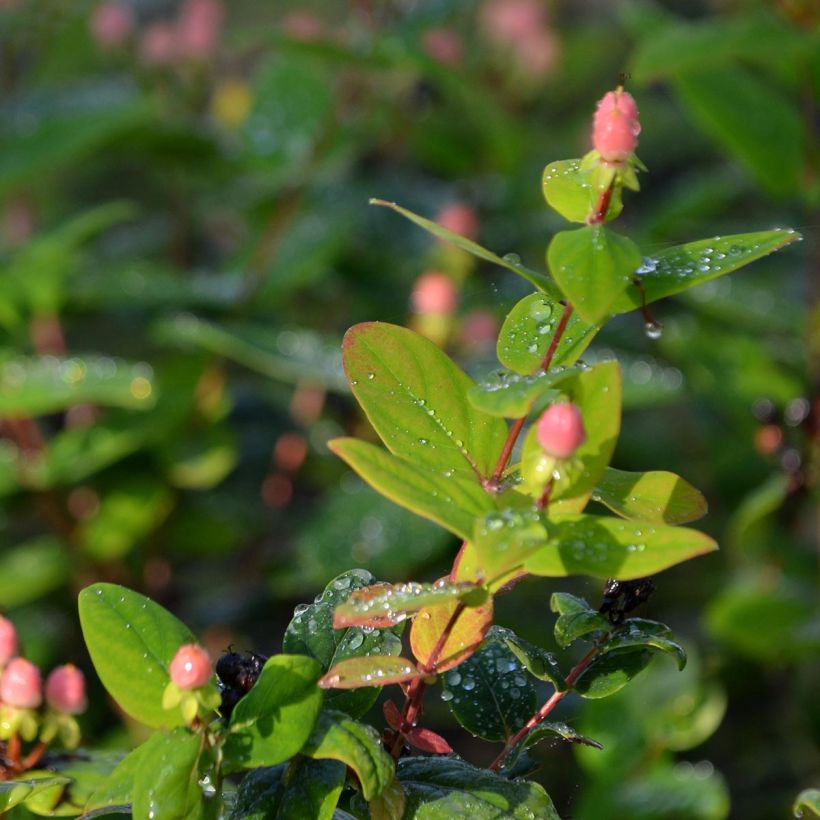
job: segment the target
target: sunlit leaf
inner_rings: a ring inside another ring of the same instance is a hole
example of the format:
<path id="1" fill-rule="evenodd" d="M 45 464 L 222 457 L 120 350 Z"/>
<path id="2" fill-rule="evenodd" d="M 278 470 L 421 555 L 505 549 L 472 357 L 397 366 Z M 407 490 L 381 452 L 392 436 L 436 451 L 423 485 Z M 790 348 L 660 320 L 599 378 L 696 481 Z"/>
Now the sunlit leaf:
<path id="1" fill-rule="evenodd" d="M 591 170 L 581 170 L 581 159 L 569 159 L 552 162 L 545 167 L 542 177 L 542 190 L 547 203 L 566 219 L 572 222 L 585 223 L 594 210 L 600 195 L 591 182 Z M 615 186 L 606 215 L 606 221 L 616 218 L 622 210 L 622 205 L 620 186 Z"/>
<path id="2" fill-rule="evenodd" d="M 319 680 L 318 685 L 325 689 L 357 689 L 365 687 L 381 686 L 408 681 L 420 676 L 420 672 L 413 663 L 402 657 L 370 655 L 371 656 L 349 658 L 334 664 L 328 672 Z"/>

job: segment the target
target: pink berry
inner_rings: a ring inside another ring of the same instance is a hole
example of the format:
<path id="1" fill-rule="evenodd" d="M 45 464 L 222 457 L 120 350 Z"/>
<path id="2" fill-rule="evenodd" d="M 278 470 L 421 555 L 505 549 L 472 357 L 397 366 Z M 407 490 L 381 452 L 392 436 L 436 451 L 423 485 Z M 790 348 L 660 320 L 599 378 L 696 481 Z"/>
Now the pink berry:
<path id="1" fill-rule="evenodd" d="M 176 32 L 173 26 L 168 23 L 154 23 L 145 29 L 139 43 L 139 56 L 142 63 L 147 66 L 154 67 L 166 66 L 172 63 L 177 55 L 178 49 Z"/>
<path id="2" fill-rule="evenodd" d="M 480 13 L 480 22 L 488 39 L 502 46 L 515 48 L 520 41 L 530 36 L 533 31 L 544 28 L 546 24 L 545 7 L 539 0 L 487 0 L 482 7 Z"/>
<path id="3" fill-rule="evenodd" d="M 412 304 L 415 311 L 420 314 L 430 314 L 447 315 L 453 312 L 457 304 L 458 294 L 455 284 L 449 277 L 439 271 L 428 271 L 417 279 L 412 294 Z"/>
<path id="4" fill-rule="evenodd" d="M 622 162 L 633 153 L 638 143 L 637 137 L 641 130 L 638 118 L 639 114 L 634 98 L 628 93 L 619 89 L 607 93 L 599 102 L 594 116 L 593 127 L 593 146 L 600 154 L 603 160 L 610 162 Z"/>
<path id="5" fill-rule="evenodd" d="M 479 222 L 478 217 L 474 209 L 464 203 L 454 202 L 445 206 L 439 211 L 435 221 L 443 227 L 453 232 L 471 239 L 475 239 L 479 231 Z"/>
<path id="6" fill-rule="evenodd" d="M 0 680 L 0 701 L 12 707 L 30 709 L 39 707 L 42 702 L 42 680 L 40 671 L 37 666 L 25 659 L 19 657 L 12 660 L 5 669 Z"/>
<path id="7" fill-rule="evenodd" d="M 216 0 L 185 0 L 181 9 L 177 27 L 177 33 L 179 49 L 186 56 L 196 58 L 203 58 L 210 55 L 215 51 L 220 37 L 224 15 L 222 5 Z"/>
<path id="8" fill-rule="evenodd" d="M 18 654 L 19 647 L 16 629 L 13 623 L 5 617 L 0 616 L 0 667 L 4 666 L 13 658 Z"/>
<path id="9" fill-rule="evenodd" d="M 428 55 L 441 64 L 449 66 L 457 66 L 462 63 L 464 50 L 462 41 L 458 33 L 451 28 L 440 27 L 430 29 L 424 33 L 422 40 L 423 48 Z"/>
<path id="10" fill-rule="evenodd" d="M 295 11 L 286 15 L 282 20 L 281 24 L 283 29 L 291 39 L 306 42 L 317 41 L 326 35 L 325 25 L 321 18 L 309 11 Z"/>
<path id="11" fill-rule="evenodd" d="M 56 668 L 49 674 L 45 686 L 45 696 L 48 703 L 55 711 L 66 714 L 74 715 L 82 713 L 85 709 L 87 704 L 85 679 L 82 671 L 72 664 L 67 664 Z"/>
<path id="12" fill-rule="evenodd" d="M 212 672 L 211 660 L 206 650 L 195 644 L 187 644 L 180 647 L 170 665 L 170 675 L 173 682 L 181 689 L 194 689 L 205 685 L 210 680 Z"/>
<path id="13" fill-rule="evenodd" d="M 576 405 L 569 403 L 560 403 L 551 406 L 543 413 L 537 423 L 537 440 L 547 455 L 560 459 L 566 459 L 573 455 L 586 439 L 586 435 L 580 411 Z"/>
<path id="14" fill-rule="evenodd" d="M 103 3 L 94 10 L 90 23 L 91 32 L 95 40 L 102 46 L 108 48 L 116 47 L 126 42 L 132 33 L 134 26 L 134 20 L 132 11 L 128 6 L 116 0 L 111 0 Z"/>

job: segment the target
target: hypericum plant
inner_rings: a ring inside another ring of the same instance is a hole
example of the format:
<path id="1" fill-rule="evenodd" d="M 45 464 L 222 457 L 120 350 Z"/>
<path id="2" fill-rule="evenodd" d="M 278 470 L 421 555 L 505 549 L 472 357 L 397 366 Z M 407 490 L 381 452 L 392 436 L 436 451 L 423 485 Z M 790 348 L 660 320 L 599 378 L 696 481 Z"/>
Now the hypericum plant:
<path id="1" fill-rule="evenodd" d="M 80 593 L 80 619 L 99 679 L 126 714 L 157 731 L 117 764 L 92 753 L 54 762 L 49 773 L 31 772 L 12 789 L 0 789 L 0 810 L 23 801 L 34 810 L 101 814 L 130 811 L 137 818 L 345 818 L 556 818 L 557 814 L 544 787 L 519 777 L 531 770 L 526 750 L 547 737 L 598 746 L 549 716 L 568 693 L 599 699 L 620 690 L 660 651 L 685 664 L 685 654 L 666 625 L 630 615 L 654 590 L 649 575 L 717 548 L 711 537 L 683 526 L 707 511 L 703 496 L 683 479 L 668 472 L 629 473 L 608 466 L 621 428 L 621 375 L 616 360 L 586 365 L 579 358 L 610 316 L 640 308 L 651 336 L 661 333 L 646 305 L 732 271 L 799 238 L 793 231 L 775 230 L 695 241 L 646 258 L 634 242 L 606 227 L 621 212 L 623 188 L 637 189 L 638 110 L 633 98 L 620 88 L 603 97 L 595 117 L 593 149 L 586 157 L 548 164 L 542 181 L 547 202 L 568 220 L 582 226 L 555 234 L 547 249 L 548 274 L 536 272 L 393 204 L 378 201 L 475 256 L 513 270 L 537 288 L 511 309 L 496 346 L 502 369 L 477 385 L 431 341 L 403 327 L 374 322 L 352 327 L 344 340 L 344 363 L 352 390 L 386 448 L 347 437 L 329 446 L 380 493 L 464 539 L 448 576 L 431 583 L 378 584 L 367 570 L 352 570 L 333 579 L 313 603 L 298 606 L 284 636 L 283 653 L 272 657 L 229 651 L 217 662 L 215 680 L 206 654 L 183 623 L 148 599 L 123 587 L 98 583 Z M 569 671 L 547 650 L 494 623 L 493 601 L 526 575 L 562 578 L 579 573 L 606 580 L 600 607 L 562 591 L 551 595 L 555 640 L 562 649 L 583 641 L 587 651 Z M 460 725 L 482 739 L 503 744 L 491 766 L 481 770 L 458 757 L 445 739 L 422 724 L 424 697 L 435 686 Z M 398 686 L 383 703 L 384 724 L 375 728 L 361 721 L 387 685 Z M 539 705 L 535 681 L 547 682 L 553 693 Z M 590 512 L 590 500 L 611 510 L 612 516 Z"/>

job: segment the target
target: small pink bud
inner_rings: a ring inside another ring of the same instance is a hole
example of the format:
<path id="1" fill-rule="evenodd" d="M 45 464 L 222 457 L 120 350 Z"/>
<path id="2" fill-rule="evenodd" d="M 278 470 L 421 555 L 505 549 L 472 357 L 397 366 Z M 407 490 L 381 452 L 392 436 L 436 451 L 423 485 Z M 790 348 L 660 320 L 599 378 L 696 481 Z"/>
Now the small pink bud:
<path id="1" fill-rule="evenodd" d="M 112 48 L 119 46 L 126 42 L 132 33 L 134 26 L 134 18 L 131 9 L 123 3 L 116 0 L 111 0 L 101 4 L 94 10 L 90 22 L 91 33 L 96 41 L 103 47 Z"/>
<path id="2" fill-rule="evenodd" d="M 566 459 L 573 455 L 586 439 L 586 435 L 580 411 L 576 405 L 569 403 L 559 403 L 551 406 L 543 413 L 537 423 L 537 440 L 547 454 L 557 459 Z"/>
<path id="3" fill-rule="evenodd" d="M 0 701 L 12 707 L 30 709 L 39 707 L 42 702 L 42 680 L 40 671 L 37 666 L 25 659 L 19 657 L 12 660 L 5 669 L 0 680 Z"/>
<path id="4" fill-rule="evenodd" d="M 491 343 L 495 343 L 499 328 L 497 318 L 487 310 L 477 309 L 466 315 L 462 323 L 460 335 L 465 344 L 472 346 L 481 346 Z"/>
<path id="5" fill-rule="evenodd" d="M 16 629 L 13 623 L 5 617 L 0 616 L 0 667 L 4 666 L 13 658 L 18 654 L 19 647 Z"/>
<path id="6" fill-rule="evenodd" d="M 171 64 L 177 55 L 178 49 L 176 32 L 173 26 L 168 23 L 154 23 L 144 30 L 139 43 L 139 58 L 144 65 L 152 67 L 159 67 Z"/>
<path id="7" fill-rule="evenodd" d="M 325 25 L 321 18 L 309 11 L 295 11 L 286 15 L 282 20 L 281 24 L 284 31 L 294 40 L 308 42 L 319 40 L 326 35 Z"/>
<path id="8" fill-rule="evenodd" d="M 560 50 L 558 40 L 552 32 L 546 29 L 542 30 L 537 29 L 519 42 L 516 51 L 516 58 L 521 68 L 529 77 L 541 78 L 549 74 L 556 65 L 560 56 Z"/>
<path id="9" fill-rule="evenodd" d="M 194 689 L 205 685 L 210 680 L 212 672 L 211 660 L 206 650 L 196 644 L 187 644 L 180 647 L 170 665 L 170 675 L 173 682 L 181 689 Z"/>
<path id="10" fill-rule="evenodd" d="M 599 102 L 594 116 L 592 141 L 594 147 L 600 154 L 602 159 L 609 162 L 621 162 L 627 159 L 634 151 L 638 143 L 637 137 L 641 129 L 638 117 L 639 113 L 634 98 L 628 93 L 620 89 L 607 93 Z"/>
<path id="11" fill-rule="evenodd" d="M 471 239 L 475 239 L 479 231 L 479 219 L 474 209 L 464 203 L 454 202 L 445 206 L 439 211 L 435 221 L 443 227 L 453 232 Z"/>
<path id="12" fill-rule="evenodd" d="M 446 275 L 437 271 L 428 271 L 417 279 L 411 297 L 413 308 L 418 314 L 430 314 L 447 315 L 453 313 L 458 300 L 458 293 L 454 282 Z"/>
<path id="13" fill-rule="evenodd" d="M 444 27 L 430 29 L 424 33 L 422 40 L 423 48 L 428 55 L 441 64 L 448 66 L 456 66 L 461 64 L 463 60 L 463 44 L 459 34 L 450 28 Z"/>
<path id="14" fill-rule="evenodd" d="M 82 671 L 72 664 L 67 664 L 56 668 L 49 674 L 45 686 L 45 697 L 51 708 L 58 712 L 71 715 L 81 714 L 85 709 L 87 704 L 85 679 Z"/>
<path id="15" fill-rule="evenodd" d="M 533 31 L 544 28 L 546 24 L 545 6 L 538 0 L 487 0 L 482 7 L 480 13 L 480 23 L 488 39 L 502 46 L 515 48 L 520 41 L 531 35 Z"/>
<path id="16" fill-rule="evenodd" d="M 181 53 L 188 57 L 201 58 L 211 55 L 217 47 L 223 23 L 223 6 L 216 0 L 185 0 L 181 9 L 177 29 L 178 44 Z"/>

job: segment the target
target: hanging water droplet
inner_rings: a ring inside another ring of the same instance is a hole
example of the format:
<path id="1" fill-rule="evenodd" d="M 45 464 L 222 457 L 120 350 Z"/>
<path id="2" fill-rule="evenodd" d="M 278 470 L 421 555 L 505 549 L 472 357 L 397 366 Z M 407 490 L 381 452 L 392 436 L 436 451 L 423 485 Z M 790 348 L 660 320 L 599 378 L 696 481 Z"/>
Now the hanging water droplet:
<path id="1" fill-rule="evenodd" d="M 521 265 L 521 259 L 519 255 L 515 253 L 508 253 L 503 256 L 503 260 L 508 263 L 512 265 Z"/>
<path id="2" fill-rule="evenodd" d="M 645 322 L 645 335 L 652 340 L 657 340 L 661 338 L 663 334 L 663 325 L 655 321 Z"/>

